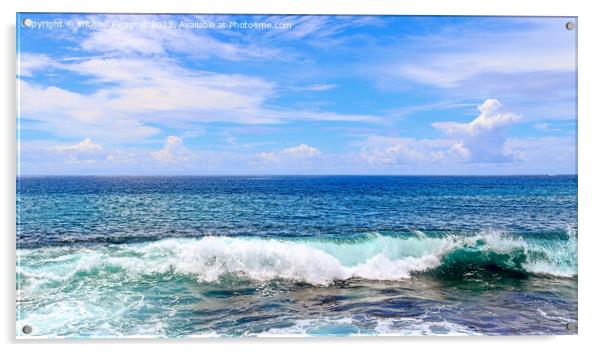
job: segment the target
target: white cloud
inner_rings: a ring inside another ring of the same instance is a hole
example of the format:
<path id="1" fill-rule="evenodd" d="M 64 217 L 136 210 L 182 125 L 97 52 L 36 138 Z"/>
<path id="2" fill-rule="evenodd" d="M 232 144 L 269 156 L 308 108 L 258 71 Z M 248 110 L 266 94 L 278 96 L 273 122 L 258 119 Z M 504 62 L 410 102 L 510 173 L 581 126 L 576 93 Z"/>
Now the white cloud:
<path id="1" fill-rule="evenodd" d="M 60 145 L 49 148 L 55 151 L 62 152 L 66 152 L 89 153 L 94 153 L 102 151 L 103 149 L 101 145 L 93 143 L 90 138 L 87 138 L 82 141 L 76 144 L 72 145 Z"/>
<path id="2" fill-rule="evenodd" d="M 77 143 L 71 144 L 53 145 L 42 147 L 35 153 L 40 155 L 46 162 L 52 161 L 54 159 L 60 159 L 63 164 L 68 165 L 91 165 L 103 160 L 105 155 L 103 147 L 99 144 L 95 144 L 89 137 Z"/>
<path id="3" fill-rule="evenodd" d="M 307 161 L 321 154 L 318 148 L 312 147 L 306 144 L 299 144 L 299 145 L 272 152 L 264 152 L 255 154 L 254 159 L 256 161 L 267 163 L 293 163 Z"/>
<path id="4" fill-rule="evenodd" d="M 521 153 L 506 148 L 504 131 L 507 127 L 519 121 L 519 117 L 514 114 L 500 111 L 501 103 L 495 99 L 488 99 L 478 107 L 481 114 L 471 121 L 466 123 L 456 122 L 438 122 L 432 123 L 433 127 L 445 134 L 446 138 L 420 139 L 376 136 L 371 136 L 361 143 L 362 150 L 359 155 L 360 159 L 374 165 L 429 164 L 508 162 L 521 157 Z"/>
<path id="5" fill-rule="evenodd" d="M 125 141 L 130 142 L 140 140 L 158 133 L 158 128 L 147 126 L 142 122 L 123 111 L 119 111 L 111 108 L 106 91 L 87 95 L 73 92 L 56 87 L 40 87 L 21 80 L 18 82 L 20 89 L 20 102 L 21 116 L 38 122 L 31 128 L 64 137 L 75 138 L 89 137 L 98 140 L 116 142 Z"/>
<path id="6" fill-rule="evenodd" d="M 461 160 L 468 160 L 470 159 L 472 154 L 470 150 L 466 148 L 463 142 L 458 142 L 453 144 L 450 150 L 452 155 L 458 156 Z"/>
<path id="7" fill-rule="evenodd" d="M 516 161 L 530 173 L 539 171 L 540 173 L 577 174 L 577 143 L 576 139 L 573 135 L 572 137 L 553 137 L 531 138 L 508 138 L 504 145 L 504 149 L 507 154 L 514 155 Z"/>
<path id="8" fill-rule="evenodd" d="M 356 153 L 316 153 L 311 146 L 296 146 L 254 156 L 247 153 L 188 150 L 178 137 L 166 138 L 163 149 L 153 151 L 140 146 L 134 148 L 124 149 L 114 146 L 103 147 L 102 151 L 91 153 L 79 153 L 72 151 L 58 152 L 54 141 L 22 142 L 21 168 L 22 174 L 130 174 L 134 175 L 151 174 L 263 174 L 270 173 L 281 174 L 300 173 L 359 174 L 507 174 L 560 173 L 571 174 L 576 172 L 576 141 L 574 137 L 508 138 L 503 145 L 506 155 L 514 155 L 513 159 L 503 163 L 471 162 L 466 150 L 456 141 L 448 139 L 419 139 L 377 136 L 368 137 L 363 143 L 363 151 Z M 158 163 L 171 166 L 160 168 Z M 65 146 L 73 146 L 80 143 Z"/>
<path id="9" fill-rule="evenodd" d="M 154 159 L 166 163 L 175 163 L 184 161 L 188 161 L 192 155 L 191 151 L 185 147 L 181 138 L 174 136 L 168 136 L 165 141 L 163 149 L 156 152 L 152 152 L 151 154 Z"/>
<path id="10" fill-rule="evenodd" d="M 542 123 L 537 123 L 533 125 L 534 128 L 541 131 L 546 132 L 557 132 L 562 131 L 562 129 L 554 127 L 549 123 L 545 122 L 540 122 Z"/>
<path id="11" fill-rule="evenodd" d="M 519 116 L 512 113 L 500 112 L 501 103 L 495 99 L 488 99 L 478 107 L 481 114 L 473 120 L 467 123 L 451 122 L 436 122 L 431 125 L 449 137 L 457 140 L 457 150 L 461 150 L 463 154 L 470 157 L 469 160 L 473 162 L 498 162 L 509 161 L 515 156 L 507 153 L 504 149 L 505 138 L 504 132 L 507 127 L 519 121 Z"/>
<path id="12" fill-rule="evenodd" d="M 268 32 L 267 35 L 281 41 L 305 39 L 305 40 L 312 39 L 324 40 L 324 38 L 333 36 L 342 32 L 347 29 L 371 25 L 377 25 L 380 23 L 378 17 L 364 16 L 316 16 L 305 15 L 301 16 L 280 16 L 256 17 L 258 21 L 289 24 L 293 27 L 290 29 Z"/>
<path id="13" fill-rule="evenodd" d="M 130 113 L 145 113 L 170 112 L 170 119 L 162 119 L 153 122 L 168 123 L 175 120 L 185 120 L 206 122 L 211 121 L 228 121 L 248 124 L 277 123 L 294 120 L 349 121 L 379 121 L 380 117 L 369 115 L 336 113 L 304 110 L 300 111 L 265 107 L 267 100 L 276 96 L 278 85 L 257 77 L 237 74 L 220 74 L 203 71 L 191 71 L 178 66 L 171 61 L 134 59 L 93 59 L 69 66 L 69 69 L 80 74 L 94 76 L 98 81 L 117 84 L 117 87 L 99 92 L 107 101 L 103 106 Z"/>
<path id="14" fill-rule="evenodd" d="M 75 32 L 70 38 L 85 51 L 107 55 L 76 58 L 52 58 L 45 55 L 21 53 L 20 105 L 22 117 L 35 122 L 25 127 L 62 137 L 73 138 L 89 137 L 104 143 L 139 142 L 159 133 L 162 128 L 197 130 L 200 123 L 216 121 L 246 124 L 275 124 L 298 120 L 378 122 L 381 117 L 364 114 L 340 114 L 326 111 L 308 110 L 301 111 L 280 107 L 270 102 L 280 94 L 277 83 L 256 76 L 228 73 L 217 73 L 185 68 L 169 56 L 174 52 L 205 58 L 212 56 L 233 60 L 287 58 L 279 49 L 270 48 L 271 40 L 267 34 L 260 43 L 255 43 L 256 35 L 242 35 L 235 31 L 224 33 L 229 38 L 227 42 L 219 41 L 208 32 L 168 29 L 99 29 Z M 296 35 L 317 37 L 338 32 L 344 27 L 361 25 L 366 20 L 355 19 L 348 21 L 341 19 L 326 23 L 319 18 L 296 17 L 266 19 L 280 22 L 291 21 L 298 24 Z M 42 85 L 26 78 L 49 69 L 74 73 L 85 78 L 89 89 L 84 93 L 62 86 Z M 140 17 L 125 15 L 98 16 L 94 15 L 81 18 L 98 22 L 138 22 Z M 305 88 L 312 91 L 322 91 L 334 88 L 333 84 L 317 84 Z M 172 19 L 178 21 L 178 16 L 145 16 L 145 21 Z"/>
<path id="15" fill-rule="evenodd" d="M 137 162 L 141 159 L 137 153 L 133 151 L 127 151 L 121 150 L 115 149 L 117 150 L 112 150 L 108 153 L 106 157 L 106 161 L 110 163 L 121 164 L 133 164 Z"/>
<path id="16" fill-rule="evenodd" d="M 296 90 L 305 91 L 315 91 L 313 92 L 326 91 L 331 90 L 336 88 L 338 86 L 335 84 L 328 84 L 324 83 L 326 84 L 316 84 L 302 87 L 298 87 Z"/>
<path id="17" fill-rule="evenodd" d="M 576 69 L 574 35 L 564 28 L 565 19 L 535 19 L 517 24 L 517 29 L 502 31 L 471 30 L 467 31 L 462 27 L 448 28 L 440 33 L 410 38 L 419 45 L 429 43 L 428 47 L 416 47 L 413 55 L 405 55 L 405 57 L 414 58 L 414 63 L 405 60 L 389 65 L 385 65 L 388 74 L 400 78 L 406 78 L 422 83 L 445 88 L 453 88 L 487 74 L 522 74 L 532 72 L 572 72 Z"/>
<path id="18" fill-rule="evenodd" d="M 515 114 L 498 112 L 502 105 L 497 99 L 488 99 L 477 108 L 481 113 L 479 116 L 469 123 L 448 122 L 436 122 L 432 124 L 432 126 L 448 135 L 461 135 L 475 136 L 489 131 L 496 130 L 506 127 L 518 121 L 519 117 Z"/>
<path id="19" fill-rule="evenodd" d="M 499 19 L 468 19 L 463 23 L 442 25 L 425 35 L 407 36 L 387 46 L 375 46 L 374 51 L 379 54 L 376 59 L 368 60 L 361 69 L 364 75 L 372 78 L 380 89 L 408 93 L 426 91 L 436 93 L 443 101 L 471 101 L 494 97 L 501 100 L 515 112 L 532 121 L 545 120 L 574 120 L 576 116 L 576 37 L 574 31 L 567 31 L 564 26 L 568 18 L 538 18 L 504 19 L 502 28 Z"/>
<path id="20" fill-rule="evenodd" d="M 47 69 L 54 66 L 54 61 L 48 56 L 43 54 L 23 53 L 19 53 L 18 58 L 18 75 L 25 77 L 29 77 L 33 76 L 35 71 Z"/>
<path id="21" fill-rule="evenodd" d="M 27 130 L 37 129 L 58 136 L 76 138 L 82 142 L 45 150 L 61 158 L 78 153 L 75 148 L 86 148 L 85 144 L 107 146 L 94 153 L 105 156 L 107 163 L 121 162 L 156 165 L 155 160 L 171 163 L 178 161 L 205 162 L 208 152 L 188 150 L 181 139 L 199 134 L 194 129 L 204 130 L 203 123 L 215 121 L 245 124 L 274 124 L 295 121 L 338 121 L 383 122 L 383 117 L 369 114 L 350 114 L 308 110 L 295 110 L 277 105 L 280 89 L 320 92 L 336 88 L 331 76 L 308 77 L 303 71 L 303 82 L 319 82 L 314 85 L 281 87 L 273 81 L 255 76 L 187 69 L 168 57 L 175 52 L 182 54 L 174 57 L 190 59 L 216 57 L 228 60 L 248 60 L 256 58 L 287 59 L 281 52 L 267 45 L 302 38 L 309 46 L 311 41 L 329 43 L 343 38 L 324 38 L 339 33 L 347 26 L 365 25 L 360 18 L 302 17 L 289 17 L 295 26 L 293 31 L 275 31 L 266 36 L 236 32 L 222 34 L 229 37 L 228 44 L 199 31 L 125 31 L 105 30 L 80 32 L 87 40 L 76 39 L 84 49 L 107 57 L 56 59 L 44 55 L 23 53 L 21 57 L 21 110 Z M 416 41 L 436 49 L 430 52 L 408 50 L 408 60 L 400 60 L 386 67 L 397 84 L 401 78 L 471 94 L 471 98 L 461 99 L 452 98 L 447 101 L 474 101 L 475 96 L 501 96 L 484 93 L 483 86 L 493 89 L 504 83 L 522 87 L 523 81 L 518 82 L 505 75 L 546 71 L 569 73 L 575 68 L 566 51 L 549 55 L 560 47 L 572 47 L 564 38 L 559 45 L 541 40 L 547 32 L 519 30 L 510 34 L 467 32 L 477 34 L 450 40 L 454 35 L 428 41 L 423 36 Z M 518 122 L 518 115 L 500 111 L 502 104 L 491 98 L 480 105 L 480 115 L 469 122 L 446 121 L 431 124 L 443 137 L 430 139 L 375 137 L 367 139 L 360 155 L 361 161 L 373 165 L 433 165 L 506 162 L 527 160 L 538 143 L 507 139 L 505 129 Z M 292 167 L 312 162 L 312 167 L 356 157 L 358 154 L 324 155 L 317 148 L 302 144 L 289 148 L 257 154 L 239 154 L 223 161 L 244 169 L 238 162 L 266 161 Z M 88 86 L 85 93 L 62 87 L 35 85 L 28 78 L 50 69 L 67 71 L 82 76 Z M 135 144 L 159 133 L 162 128 L 182 131 L 167 138 L 162 149 L 155 152 L 140 144 L 132 151 L 109 149 L 122 142 Z M 530 107 L 537 110 L 541 117 L 550 118 L 541 109 L 558 110 L 558 104 L 545 104 L 528 94 L 521 94 L 534 101 L 519 107 L 504 98 L 511 110 L 531 119 Z M 543 93 L 549 92 L 546 80 L 532 80 L 540 83 Z M 215 165 L 224 159 L 222 154 L 214 153 Z M 542 130 L 550 130 L 546 123 L 533 126 Z M 504 75 L 498 82 L 485 75 Z M 231 146 L 237 144 L 235 139 L 226 137 Z M 571 98 L 570 86 L 566 88 L 567 99 Z M 74 157 L 76 161 L 97 160 Z M 280 23 L 287 18 L 277 17 Z"/>
<path id="22" fill-rule="evenodd" d="M 253 16 L 247 21 L 291 25 L 293 28 L 243 32 L 225 29 L 218 30 L 220 37 L 214 35 L 215 30 L 185 30 L 177 27 L 181 20 L 190 21 L 190 16 L 183 17 L 167 15 L 145 15 L 145 21 L 173 21 L 177 28 L 96 28 L 80 44 L 83 49 L 102 53 L 151 56 L 162 56 L 175 52 L 197 58 L 209 58 L 213 57 L 232 61 L 253 60 L 257 59 L 287 61 L 298 59 L 299 50 L 295 50 L 295 43 L 301 39 L 311 45 L 324 47 L 330 49 L 326 39 L 341 33 L 346 29 L 370 25 L 379 25 L 380 21 L 377 17 L 358 16 L 354 17 L 343 16 Z M 110 15 L 104 16 L 92 15 L 80 19 L 95 22 L 138 23 L 141 19 L 134 15 Z M 241 17 L 222 15 L 217 16 L 205 15 L 198 15 L 195 20 L 203 21 L 220 22 L 241 21 Z M 229 40 L 222 40 L 225 36 Z"/>
<path id="23" fill-rule="evenodd" d="M 254 155 L 254 160 L 260 162 L 269 163 L 273 163 L 279 161 L 277 152 L 262 152 Z"/>
<path id="24" fill-rule="evenodd" d="M 162 56 L 171 51 L 202 58 L 214 57 L 234 61 L 257 59 L 287 59 L 287 55 L 277 48 L 257 45 L 250 40 L 243 43 L 229 42 L 223 42 L 203 31 L 187 30 L 163 27 L 159 28 L 130 29 L 126 28 L 100 28 L 93 31 L 90 36 L 81 42 L 81 46 L 84 50 L 111 53 L 117 53 L 129 55 Z M 135 23 L 140 21 L 139 17 L 127 15 L 110 15 L 108 16 L 90 16 L 89 20 L 98 22 L 107 21 L 118 23 L 128 22 Z M 145 20 L 148 24 L 152 21 L 164 21 L 169 20 L 179 23 L 177 18 L 169 16 L 156 16 L 146 15 Z"/>
<path id="25" fill-rule="evenodd" d="M 298 120 L 317 121 L 344 121 L 367 122 L 382 122 L 383 118 L 379 116 L 363 114 L 343 114 L 331 112 L 314 111 L 302 110 L 298 111 L 288 110 L 280 110 L 266 109 L 260 111 L 260 114 L 275 121 L 294 121 Z"/>
<path id="26" fill-rule="evenodd" d="M 409 164 L 432 164 L 456 162 L 462 162 L 466 161 L 469 152 L 460 144 L 452 140 L 444 139 L 422 139 L 376 136 L 371 136 L 361 143 L 362 147 L 361 151 L 358 156 L 360 162 L 364 162 L 370 165 L 381 166 L 387 166 Z"/>
<path id="27" fill-rule="evenodd" d="M 193 109 L 209 111 L 217 110 L 248 109 L 256 108 L 267 98 L 273 94 L 275 84 L 252 76 L 233 74 L 220 74 L 204 71 L 194 71 L 185 69 L 168 60 L 124 59 L 90 59 L 77 64 L 70 65 L 69 69 L 80 74 L 92 76 L 100 82 L 105 82 L 118 85 L 116 88 L 105 90 L 109 104 L 114 108 L 127 111 L 155 111 L 178 110 L 186 111 Z"/>
<path id="28" fill-rule="evenodd" d="M 92 51 L 111 52 L 115 51 L 129 54 L 133 53 L 150 54 L 159 54 L 164 52 L 162 43 L 149 37 L 144 35 L 147 31 L 140 30 L 136 31 L 117 29 L 104 29 L 93 32 L 88 38 L 81 42 L 81 47 L 86 50 Z"/>
<path id="29" fill-rule="evenodd" d="M 85 94 L 53 86 L 38 86 L 20 80 L 20 94 L 21 116 L 38 121 L 38 129 L 60 136 L 81 138 L 83 132 L 96 140 L 116 142 L 125 141 L 130 142 L 144 139 L 158 133 L 160 127 L 181 128 L 185 126 L 190 129 L 200 122 L 225 121 L 246 124 L 271 124 L 302 120 L 337 121 L 358 121 L 373 122 L 381 120 L 378 116 L 314 111 L 298 111 L 267 106 L 267 101 L 276 96 L 277 84 L 256 77 L 237 74 L 222 74 L 184 69 L 170 60 L 160 59 L 108 59 L 93 58 L 60 63 L 60 68 L 91 78 L 92 83 L 111 83 L 94 92 Z"/>
<path id="30" fill-rule="evenodd" d="M 300 145 L 293 147 L 287 148 L 281 151 L 281 153 L 288 155 L 299 156 L 313 156 L 319 154 L 319 150 L 316 148 L 309 146 L 305 144 L 300 144 Z"/>
<path id="31" fill-rule="evenodd" d="M 144 139 L 158 133 L 159 128 L 147 125 L 151 123 L 159 125 L 179 127 L 186 121 L 198 122 L 218 120 L 247 123 L 274 122 L 257 114 L 263 101 L 272 94 L 273 84 L 260 79 L 241 75 L 225 75 L 185 70 L 170 62 L 133 59 L 87 59 L 73 63 L 63 64 L 61 68 L 89 77 L 99 83 L 111 83 L 111 87 L 101 88 L 90 94 L 79 93 L 53 86 L 43 87 L 20 81 L 20 98 L 21 116 L 41 122 L 36 128 L 64 137 L 82 137 L 83 132 L 96 139 L 114 142 L 126 141 L 130 142 Z"/>

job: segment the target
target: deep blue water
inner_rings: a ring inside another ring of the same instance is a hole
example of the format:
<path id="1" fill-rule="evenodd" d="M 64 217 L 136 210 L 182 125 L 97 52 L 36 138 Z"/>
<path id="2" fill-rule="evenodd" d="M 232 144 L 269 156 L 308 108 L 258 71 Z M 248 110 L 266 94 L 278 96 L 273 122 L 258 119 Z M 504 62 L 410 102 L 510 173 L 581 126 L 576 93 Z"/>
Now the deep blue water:
<path id="1" fill-rule="evenodd" d="M 522 233 L 565 232 L 567 227 L 576 225 L 577 210 L 576 201 L 577 179 L 571 176 L 548 177 L 350 177 L 304 177 L 42 177 L 22 178 L 18 184 L 20 199 L 20 242 L 22 246 L 48 245 L 72 241 L 121 241 L 179 236 L 227 235 L 232 236 L 348 236 L 369 231 L 476 231 L 491 229 Z"/>
<path id="2" fill-rule="evenodd" d="M 565 324 L 577 322 L 577 176 L 448 177 L 422 176 L 268 176 L 264 177 L 23 177 L 17 180 L 17 294 L 17 328 L 29 323 L 38 336 L 110 336 L 133 335 L 185 336 L 208 335 L 227 336 L 274 334 L 280 335 L 415 334 L 572 334 Z"/>

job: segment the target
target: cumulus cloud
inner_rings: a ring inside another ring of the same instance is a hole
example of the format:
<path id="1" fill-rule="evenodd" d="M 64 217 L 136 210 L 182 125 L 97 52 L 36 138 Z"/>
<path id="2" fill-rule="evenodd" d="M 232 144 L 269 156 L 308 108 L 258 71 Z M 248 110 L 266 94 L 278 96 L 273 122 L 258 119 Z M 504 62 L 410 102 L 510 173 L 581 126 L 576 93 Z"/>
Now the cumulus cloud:
<path id="1" fill-rule="evenodd" d="M 45 152 L 49 152 L 47 156 L 48 160 L 51 160 L 55 158 L 61 158 L 64 164 L 78 165 L 79 164 L 94 164 L 102 160 L 105 154 L 101 145 L 93 143 L 89 137 L 80 142 L 73 144 L 68 144 L 49 146 L 40 151 L 42 156 Z"/>
<path id="2" fill-rule="evenodd" d="M 504 149 L 504 144 L 506 140 L 504 132 L 507 127 L 519 121 L 519 116 L 514 114 L 500 111 L 502 105 L 497 99 L 488 99 L 478 107 L 480 115 L 473 120 L 467 123 L 451 122 L 436 122 L 431 125 L 449 137 L 457 140 L 455 148 L 467 157 L 468 160 L 474 162 L 498 162 L 511 160 L 514 156 L 507 153 Z"/>
<path id="3" fill-rule="evenodd" d="M 300 145 L 293 147 L 287 148 L 281 151 L 282 154 L 290 155 L 295 156 L 313 156 L 318 154 L 319 150 L 316 148 L 309 146 L 305 144 L 300 144 Z"/>
<path id="4" fill-rule="evenodd" d="M 82 141 L 76 144 L 72 145 L 60 145 L 49 148 L 55 151 L 62 152 L 66 152 L 89 153 L 96 153 L 102 151 L 103 149 L 101 145 L 93 143 L 90 138 L 87 138 Z"/>
<path id="5" fill-rule="evenodd" d="M 442 139 L 419 139 L 377 136 L 371 136 L 364 141 L 359 157 L 360 162 L 364 162 L 370 165 L 379 166 L 390 166 L 406 164 L 431 164 L 453 162 L 462 162 L 466 160 L 468 151 L 456 142 L 452 140 Z"/>
<path id="6" fill-rule="evenodd" d="M 432 126 L 448 135 L 477 135 L 488 131 L 495 130 L 506 127 L 518 121 L 519 117 L 516 114 L 499 112 L 499 110 L 502 105 L 497 99 L 487 99 L 485 102 L 478 106 L 478 110 L 482 113 L 472 121 L 468 123 L 448 122 L 436 122 L 432 124 Z"/>
<path id="7" fill-rule="evenodd" d="M 520 158 L 522 154 L 505 146 L 506 138 L 504 133 L 505 129 L 520 120 L 518 115 L 500 111 L 502 105 L 497 99 L 488 99 L 477 107 L 481 114 L 469 122 L 438 122 L 432 123 L 433 127 L 444 134 L 446 138 L 420 139 L 377 136 L 372 136 L 363 141 L 360 159 L 374 165 L 429 164 L 433 164 L 481 162 L 505 162 Z"/>
<path id="8" fill-rule="evenodd" d="M 254 159 L 256 161 L 272 163 L 287 162 L 292 162 L 306 161 L 320 154 L 319 148 L 312 147 L 306 144 L 300 144 L 293 147 L 286 148 L 278 151 L 272 152 L 264 152 L 255 154 Z"/>
<path id="9" fill-rule="evenodd" d="M 183 142 L 181 138 L 174 136 L 168 136 L 164 143 L 163 149 L 151 153 L 151 156 L 156 160 L 166 163 L 175 163 L 189 160 L 192 154 L 189 149 L 185 147 Z"/>

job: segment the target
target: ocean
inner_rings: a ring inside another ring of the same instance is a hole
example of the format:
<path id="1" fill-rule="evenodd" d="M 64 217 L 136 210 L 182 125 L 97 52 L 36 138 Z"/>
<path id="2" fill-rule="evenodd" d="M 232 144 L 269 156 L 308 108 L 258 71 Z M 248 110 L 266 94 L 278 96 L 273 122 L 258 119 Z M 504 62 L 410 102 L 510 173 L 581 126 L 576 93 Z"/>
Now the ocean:
<path id="1" fill-rule="evenodd" d="M 36 177 L 17 177 L 17 335 L 22 335 L 22 326 L 32 326 L 31 336 L 80 338 L 134 336 L 171 337 L 216 336 L 475 335 L 552 335 L 577 333 L 577 176 L 344 176 Z"/>

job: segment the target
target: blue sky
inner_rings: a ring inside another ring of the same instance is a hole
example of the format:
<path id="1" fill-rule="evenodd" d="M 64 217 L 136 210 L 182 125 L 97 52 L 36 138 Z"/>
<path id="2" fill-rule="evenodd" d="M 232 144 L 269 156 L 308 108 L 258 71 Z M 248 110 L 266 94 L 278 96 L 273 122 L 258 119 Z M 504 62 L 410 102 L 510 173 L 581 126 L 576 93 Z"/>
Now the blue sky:
<path id="1" fill-rule="evenodd" d="M 229 174 L 576 174 L 576 32 L 564 29 L 569 18 L 454 17 L 247 16 L 67 15 L 19 14 L 17 20 L 30 19 L 29 26 L 18 25 L 18 63 L 20 174 L 117 174 L 122 175 Z M 270 25 L 274 28 L 239 28 L 244 24 Z M 225 28 L 185 28 L 191 24 L 198 27 L 224 24 Z"/>

